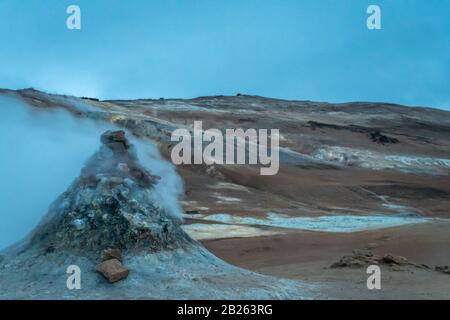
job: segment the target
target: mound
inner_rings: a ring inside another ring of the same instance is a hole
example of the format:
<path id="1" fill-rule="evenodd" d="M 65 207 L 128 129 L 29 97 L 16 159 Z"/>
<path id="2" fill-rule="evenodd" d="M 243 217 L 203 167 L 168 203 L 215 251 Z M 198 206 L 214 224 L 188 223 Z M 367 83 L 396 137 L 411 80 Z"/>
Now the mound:
<path id="1" fill-rule="evenodd" d="M 159 179 L 139 164 L 134 148 L 127 139 L 123 131 L 108 132 L 101 136 L 102 146 L 87 162 L 80 175 L 64 193 L 51 205 L 48 213 L 34 231 L 22 242 L 4 251 L 0 257 L 0 299 L 214 299 L 231 299 L 308 298 L 314 295 L 314 286 L 294 281 L 274 279 L 231 266 L 212 255 L 197 242 L 191 239 L 180 227 L 181 221 L 171 216 L 154 202 L 152 192 Z M 81 270 L 81 290 L 71 290 L 67 285 L 68 275 L 65 270 L 74 265 Z M 120 251 L 123 256 L 103 264 L 105 249 Z M 97 271 L 110 276 L 115 284 L 109 284 Z M 116 270 L 120 276 L 114 279 Z M 127 269 L 122 268 L 121 259 Z"/>

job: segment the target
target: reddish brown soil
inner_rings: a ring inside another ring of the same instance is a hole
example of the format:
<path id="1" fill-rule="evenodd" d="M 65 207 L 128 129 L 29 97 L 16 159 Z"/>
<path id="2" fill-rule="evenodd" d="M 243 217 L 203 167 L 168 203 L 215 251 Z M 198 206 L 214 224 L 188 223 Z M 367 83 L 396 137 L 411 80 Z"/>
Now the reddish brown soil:
<path id="1" fill-rule="evenodd" d="M 207 240 L 202 242 L 208 249 L 219 257 L 233 264 L 262 273 L 281 277 L 322 282 L 330 284 L 323 290 L 329 293 L 330 298 L 344 299 L 373 298 L 404 299 L 450 299 L 450 275 L 432 271 L 435 265 L 450 265 L 450 222 L 437 222 L 428 224 L 409 226 L 372 231 L 345 234 L 293 231 L 285 235 L 236 239 Z M 431 270 L 424 270 L 412 267 L 405 268 L 401 271 L 393 271 L 389 266 L 381 266 L 382 289 L 376 292 L 368 290 L 366 286 L 367 275 L 365 268 L 353 269 L 346 268 L 338 269 L 329 267 L 344 255 L 350 254 L 355 249 L 369 249 L 375 254 L 383 255 L 388 253 L 405 257 L 410 261 L 430 266 Z"/>

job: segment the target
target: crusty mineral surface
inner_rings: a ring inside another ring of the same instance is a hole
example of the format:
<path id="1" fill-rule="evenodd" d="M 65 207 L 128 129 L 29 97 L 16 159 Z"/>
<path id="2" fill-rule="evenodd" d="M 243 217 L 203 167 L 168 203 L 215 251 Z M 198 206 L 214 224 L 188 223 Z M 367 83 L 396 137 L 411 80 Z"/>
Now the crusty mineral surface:
<path id="1" fill-rule="evenodd" d="M 101 251 L 109 248 L 128 249 L 136 249 L 143 248 L 154 251 L 179 247 L 190 240 L 178 226 L 179 222 L 175 220 L 153 202 L 151 195 L 152 189 L 159 177 L 153 175 L 139 164 L 134 148 L 127 139 L 123 131 L 107 131 L 101 137 L 102 146 L 99 151 L 92 156 L 81 171 L 80 177 L 76 179 L 66 192 L 61 195 L 51 207 L 48 215 L 32 235 L 31 245 L 37 244 L 45 251 L 51 251 L 61 248 L 79 251 L 100 256 Z"/>
<path id="2" fill-rule="evenodd" d="M 108 131 L 101 136 L 101 148 L 88 160 L 79 177 L 51 206 L 48 213 L 34 231 L 24 240 L 1 252 L 0 257 L 0 299 L 291 299 L 310 298 L 318 295 L 316 286 L 302 282 L 271 278 L 232 266 L 214 256 L 199 243 L 191 239 L 180 227 L 180 221 L 170 215 L 153 200 L 154 188 L 159 179 L 139 164 L 134 147 L 128 140 L 123 131 Z M 67 285 L 69 267 L 75 265 L 81 270 L 81 289 L 72 291 Z"/>

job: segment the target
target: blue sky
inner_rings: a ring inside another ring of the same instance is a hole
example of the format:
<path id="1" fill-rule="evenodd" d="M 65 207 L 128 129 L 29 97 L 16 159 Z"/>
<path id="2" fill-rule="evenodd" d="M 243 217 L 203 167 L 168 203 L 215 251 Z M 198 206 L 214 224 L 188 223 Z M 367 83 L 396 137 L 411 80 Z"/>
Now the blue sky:
<path id="1" fill-rule="evenodd" d="M 220 94 L 233 95 L 237 92 L 289 99 L 314 100 L 335 102 L 356 101 L 379 101 L 428 106 L 450 109 L 450 1 L 446 0 L 238 0 L 69 0 L 0 0 L 0 88 L 15 88 L 32 87 L 51 92 L 107 98 L 130 98 L 189 97 Z M 371 31 L 366 28 L 366 9 L 369 4 L 378 4 L 382 11 L 382 30 Z M 66 8 L 71 4 L 80 5 L 82 14 L 82 30 L 71 31 L 66 28 Z"/>

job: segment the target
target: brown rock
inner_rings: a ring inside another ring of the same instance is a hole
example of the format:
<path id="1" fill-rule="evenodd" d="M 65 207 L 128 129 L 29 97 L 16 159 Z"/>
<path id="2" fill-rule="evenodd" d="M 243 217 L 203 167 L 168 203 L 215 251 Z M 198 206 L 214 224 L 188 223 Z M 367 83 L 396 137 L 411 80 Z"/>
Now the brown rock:
<path id="1" fill-rule="evenodd" d="M 127 278 L 129 271 L 128 269 L 124 267 L 120 261 L 116 259 L 113 259 L 102 262 L 96 267 L 97 272 L 101 273 L 110 283 L 113 283 L 121 280 Z"/>
<path id="2" fill-rule="evenodd" d="M 445 274 L 450 274 L 450 267 L 448 266 L 435 266 L 435 271 L 440 272 L 447 273 Z"/>
<path id="3" fill-rule="evenodd" d="M 122 253 L 120 249 L 110 248 L 103 250 L 102 255 L 101 254 L 102 261 L 108 261 L 106 260 L 116 259 L 120 261 L 121 262 L 123 262 L 122 255 Z"/>
<path id="4" fill-rule="evenodd" d="M 137 180 L 139 180 L 143 178 L 144 177 L 144 173 L 140 170 L 136 168 L 133 168 L 131 172 L 131 175 Z"/>
<path id="5" fill-rule="evenodd" d="M 125 132 L 121 130 L 117 131 L 108 131 L 102 134 L 101 139 L 102 144 L 108 146 L 111 150 L 116 151 L 123 151 L 128 149 L 129 147 L 129 143 L 126 137 L 125 136 Z"/>
<path id="6" fill-rule="evenodd" d="M 354 268 L 358 268 L 369 265 L 376 264 L 385 264 L 391 266 L 393 271 L 398 271 L 403 269 L 398 268 L 398 266 L 411 266 L 424 269 L 430 269 L 426 264 L 419 265 L 409 261 L 405 258 L 401 256 L 396 256 L 389 254 L 385 254 L 384 256 L 374 255 L 371 251 L 367 250 L 355 249 L 357 250 L 353 250 L 353 254 L 344 256 L 337 262 L 330 266 L 333 268 L 342 268 L 347 267 Z"/>
<path id="7" fill-rule="evenodd" d="M 388 264 L 406 265 L 410 264 L 406 258 L 399 256 L 393 256 L 389 254 L 387 254 L 383 256 L 382 262 Z"/>
<path id="8" fill-rule="evenodd" d="M 369 264 L 373 264 L 372 260 L 368 257 L 360 256 L 354 257 L 356 256 L 352 256 L 346 255 L 348 256 L 343 256 L 339 261 L 331 265 L 331 268 L 343 268 L 347 267 L 352 268 L 360 268 L 365 266 Z"/>
<path id="9" fill-rule="evenodd" d="M 142 187 L 148 188 L 149 187 L 157 183 L 160 178 L 159 176 L 155 176 L 150 174 L 143 169 L 135 167 L 136 168 L 131 168 L 130 173 L 132 178 Z"/>

